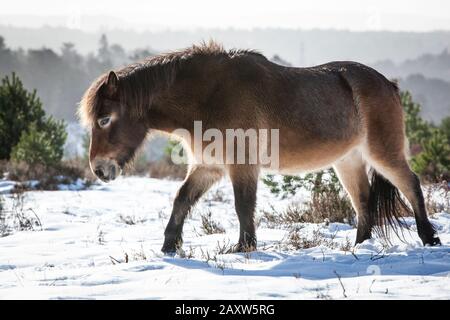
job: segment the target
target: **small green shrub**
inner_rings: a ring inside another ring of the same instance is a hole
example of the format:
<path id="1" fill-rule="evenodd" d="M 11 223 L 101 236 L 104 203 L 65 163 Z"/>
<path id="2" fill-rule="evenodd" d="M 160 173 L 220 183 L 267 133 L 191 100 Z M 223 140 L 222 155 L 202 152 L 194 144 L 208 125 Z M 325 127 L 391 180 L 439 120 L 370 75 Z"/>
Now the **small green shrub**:
<path id="1" fill-rule="evenodd" d="M 284 198 L 296 194 L 298 190 L 302 188 L 313 193 L 330 192 L 339 193 L 343 191 L 343 189 L 333 169 L 329 169 L 314 173 L 309 173 L 303 176 L 297 175 L 285 175 L 281 177 L 282 181 L 277 181 L 274 175 L 267 175 L 262 178 L 263 183 L 268 186 L 271 192 L 275 194 L 280 195 Z"/>
<path id="2" fill-rule="evenodd" d="M 64 122 L 55 120 L 49 116 L 40 126 L 35 122 L 30 125 L 27 131 L 23 132 L 17 145 L 12 148 L 11 159 L 16 162 L 24 162 L 33 165 L 38 164 L 42 164 L 49 167 L 57 165 L 62 160 L 64 149 L 64 145 L 67 135 Z"/>
<path id="3" fill-rule="evenodd" d="M 292 249 L 297 250 L 314 248 L 319 246 L 323 246 L 327 247 L 331 249 L 335 249 L 338 245 L 338 243 L 334 241 L 334 237 L 330 238 L 325 237 L 320 231 L 319 229 L 314 230 L 310 236 L 306 235 L 302 233 L 302 226 L 296 226 L 291 229 L 288 233 L 285 239 L 283 239 L 282 244 L 288 249 Z"/>
<path id="4" fill-rule="evenodd" d="M 294 195 L 300 188 L 311 192 L 311 199 L 302 204 L 291 204 L 283 213 L 275 213 L 265 212 L 264 217 L 267 222 L 274 224 L 282 224 L 286 225 L 305 222 L 318 223 L 325 221 L 334 222 L 353 223 L 355 214 L 350 201 L 340 183 L 333 169 L 329 169 L 320 172 L 307 174 L 303 176 L 283 176 L 280 182 L 273 176 L 267 176 L 262 180 L 270 189 L 272 193 L 280 195 L 284 198 L 290 195 Z"/>
<path id="5" fill-rule="evenodd" d="M 421 110 L 421 105 L 413 101 L 412 94 L 408 91 L 402 91 L 400 94 L 401 101 L 405 115 L 405 130 L 411 146 L 419 144 L 430 136 L 432 126 L 420 116 Z"/>
<path id="6" fill-rule="evenodd" d="M 147 164 L 149 176 L 153 178 L 162 179 L 167 179 L 182 180 L 186 177 L 188 166 L 186 163 L 182 163 L 178 164 L 173 162 L 172 156 L 175 154 L 182 160 L 185 154 L 181 144 L 178 141 L 170 139 L 167 143 L 164 149 L 164 155 L 160 160 L 152 161 Z"/>
<path id="7" fill-rule="evenodd" d="M 18 77 L 13 73 L 11 77 L 7 76 L 1 80 L 0 89 L 0 159 L 8 160 L 12 158 L 13 162 L 25 162 L 32 165 L 37 164 L 41 164 L 47 166 L 54 166 L 60 162 L 63 156 L 64 146 L 67 137 L 65 125 L 63 121 L 57 121 L 50 117 L 46 117 L 44 110 L 35 90 L 31 92 L 27 91 Z"/>
<path id="8" fill-rule="evenodd" d="M 403 107 L 405 114 L 405 126 L 406 134 L 408 138 L 412 157 L 410 163 L 413 170 L 424 180 L 428 182 L 439 182 L 443 180 L 449 180 L 450 176 L 450 149 L 449 145 L 450 133 L 450 117 L 444 118 L 440 126 L 436 126 L 420 117 L 421 105 L 413 101 L 412 96 L 409 91 L 405 91 L 400 94 Z"/>
<path id="9" fill-rule="evenodd" d="M 450 171 L 450 147 L 446 135 L 440 130 L 434 128 L 429 139 L 422 141 L 421 145 L 422 151 L 410 160 L 413 170 L 428 180 L 433 181 L 438 181 L 447 177 L 445 177 Z"/>
<path id="10" fill-rule="evenodd" d="M 448 141 L 450 141 L 450 116 L 449 116 L 445 118 L 441 121 L 440 127 L 441 131 L 446 135 Z"/>

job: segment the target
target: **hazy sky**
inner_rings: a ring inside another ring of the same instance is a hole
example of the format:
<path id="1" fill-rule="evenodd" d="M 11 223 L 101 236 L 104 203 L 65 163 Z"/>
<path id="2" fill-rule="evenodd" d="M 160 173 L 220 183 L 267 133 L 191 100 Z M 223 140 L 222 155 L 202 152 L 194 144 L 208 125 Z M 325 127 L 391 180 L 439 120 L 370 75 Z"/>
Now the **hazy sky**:
<path id="1" fill-rule="evenodd" d="M 355 30 L 380 30 L 411 31 L 450 30 L 450 1 L 444 0 L 316 0 L 309 1 L 265 0 L 144 0 L 44 0 L 34 1 L 16 0 L 10 1 L 0 0 L 0 23 L 27 26 L 31 25 L 36 26 L 46 23 L 52 25 L 58 24 L 80 29 L 92 29 L 92 23 L 88 23 L 89 16 L 98 15 L 102 16 L 100 25 L 121 28 L 152 29 L 178 29 L 202 27 L 207 28 L 215 27 L 224 28 L 232 27 L 237 28 L 272 27 L 309 29 L 314 28 L 331 28 Z M 48 18 L 55 15 L 55 19 Z"/>

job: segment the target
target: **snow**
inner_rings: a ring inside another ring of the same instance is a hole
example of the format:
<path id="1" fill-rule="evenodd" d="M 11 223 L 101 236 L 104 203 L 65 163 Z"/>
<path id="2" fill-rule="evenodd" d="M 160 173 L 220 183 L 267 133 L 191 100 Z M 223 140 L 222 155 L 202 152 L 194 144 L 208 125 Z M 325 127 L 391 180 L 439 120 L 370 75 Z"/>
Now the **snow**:
<path id="1" fill-rule="evenodd" d="M 356 230 L 349 225 L 337 223 L 323 224 L 303 224 L 299 232 L 306 237 L 318 232 L 336 246 L 321 245 L 306 249 L 294 250 L 283 245 L 288 233 L 287 227 L 270 228 L 263 221 L 258 228 L 258 250 L 249 254 L 215 254 L 221 247 L 234 243 L 238 237 L 238 224 L 234 209 L 232 191 L 229 181 L 223 180 L 202 199 L 186 222 L 184 230 L 184 256 L 167 257 L 160 252 L 163 241 L 163 233 L 171 211 L 172 201 L 181 182 L 132 177 L 125 177 L 108 184 L 96 185 L 85 191 L 72 186 L 59 191 L 30 191 L 25 194 L 24 209 L 32 208 L 41 221 L 43 227 L 32 231 L 18 231 L 0 239 L 0 299 L 269 299 L 450 299 L 450 214 L 444 212 L 433 216 L 432 221 L 437 227 L 443 245 L 439 247 L 423 247 L 416 233 L 414 219 L 407 219 L 413 231 L 406 233 L 407 243 L 394 239 L 393 245 L 388 247 L 379 239 L 371 239 L 356 247 L 344 251 L 345 243 L 355 240 Z M 258 216 L 270 206 L 285 208 L 293 199 L 280 199 L 274 196 L 261 183 L 258 193 Z M 200 214 L 210 210 L 213 219 L 226 229 L 224 234 L 203 235 Z M 5 207 L 11 206 L 12 198 L 6 195 Z M 6 192 L 11 184 L 4 182 L 0 189 Z"/>
<path id="2" fill-rule="evenodd" d="M 0 180 L 0 194 L 7 193 L 11 192 L 14 188 L 16 185 L 17 184 L 13 181 L 5 180 Z"/>

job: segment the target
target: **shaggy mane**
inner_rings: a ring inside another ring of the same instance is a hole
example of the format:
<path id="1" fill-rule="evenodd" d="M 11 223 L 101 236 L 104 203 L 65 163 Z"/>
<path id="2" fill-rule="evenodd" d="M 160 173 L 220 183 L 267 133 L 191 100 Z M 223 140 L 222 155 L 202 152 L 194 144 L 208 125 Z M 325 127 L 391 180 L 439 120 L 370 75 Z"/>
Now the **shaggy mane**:
<path id="1" fill-rule="evenodd" d="M 143 115 L 146 109 L 151 104 L 150 88 L 165 87 L 169 86 L 173 81 L 177 72 L 186 60 L 203 57 L 221 57 L 229 59 L 252 55 L 261 57 L 265 57 L 255 50 L 246 50 L 234 49 L 227 51 L 219 44 L 213 41 L 203 42 L 199 45 L 194 45 L 183 50 L 171 52 L 150 57 L 136 63 L 131 64 L 115 71 L 119 80 L 119 100 L 122 105 L 128 106 L 130 114 L 139 117 Z M 109 73 L 105 73 L 95 80 L 87 90 L 79 104 L 78 112 L 78 116 L 82 124 L 87 127 L 91 127 L 95 120 L 99 110 L 98 100 L 99 92 Z"/>

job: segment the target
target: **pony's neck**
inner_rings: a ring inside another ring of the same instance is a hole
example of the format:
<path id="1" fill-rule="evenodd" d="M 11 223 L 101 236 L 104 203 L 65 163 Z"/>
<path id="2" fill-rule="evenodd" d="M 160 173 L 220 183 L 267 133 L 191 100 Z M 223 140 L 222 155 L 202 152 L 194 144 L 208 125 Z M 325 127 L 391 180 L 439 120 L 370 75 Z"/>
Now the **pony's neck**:
<path id="1" fill-rule="evenodd" d="M 154 81 L 160 81 L 161 85 L 156 85 L 155 91 L 150 93 L 153 97 L 150 106 L 147 110 L 146 119 L 148 128 L 164 131 L 169 133 L 177 129 L 183 129 L 192 130 L 194 121 L 201 120 L 204 115 L 200 111 L 201 107 L 204 103 L 205 97 L 209 96 L 212 89 L 212 77 L 206 75 L 208 68 L 205 63 L 199 62 L 194 63 L 184 63 L 170 70 L 171 74 L 157 73 L 160 78 Z M 206 82 L 205 79 L 211 79 Z"/>

